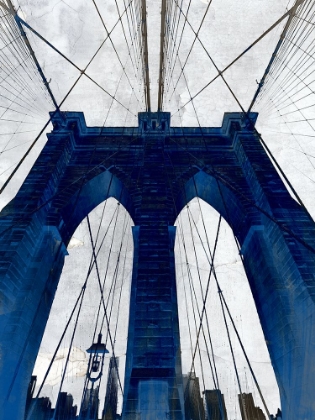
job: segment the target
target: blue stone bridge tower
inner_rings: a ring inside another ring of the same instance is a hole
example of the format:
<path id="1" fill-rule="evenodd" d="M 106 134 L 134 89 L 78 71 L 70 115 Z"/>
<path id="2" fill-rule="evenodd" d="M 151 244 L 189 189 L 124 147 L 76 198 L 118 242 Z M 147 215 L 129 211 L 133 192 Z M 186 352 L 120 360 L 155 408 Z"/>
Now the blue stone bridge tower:
<path id="1" fill-rule="evenodd" d="M 136 181 L 132 188 L 133 199 L 135 206 L 133 235 L 135 247 L 127 353 L 125 387 L 125 397 L 123 413 L 123 419 L 135 419 L 138 412 L 142 419 L 183 419 L 183 396 L 176 286 L 174 255 L 175 229 L 173 225 L 176 215 L 171 181 L 165 154 L 165 138 L 169 130 L 169 115 L 165 113 L 158 114 L 140 114 L 140 129 L 142 129 L 143 151 L 141 166 L 137 167 L 135 174 Z"/>
<path id="2" fill-rule="evenodd" d="M 290 195 L 263 148 L 254 127 L 257 114 L 251 113 L 248 119 L 238 113 L 226 113 L 221 128 L 170 128 L 170 113 L 139 113 L 139 127 L 107 128 L 87 127 L 82 113 L 60 113 L 52 116 L 54 128 L 48 136 L 48 141 L 15 198 L 2 210 L 0 220 L 0 357 L 0 420 L 22 420 L 24 413 L 27 389 L 67 252 L 66 247 L 79 223 L 100 203 L 113 196 L 126 208 L 133 220 L 134 255 L 124 391 L 123 420 L 184 419 L 184 411 L 174 254 L 175 220 L 182 209 L 193 197 L 199 197 L 215 208 L 229 224 L 239 243 L 247 275 L 279 386 L 284 419 L 315 419 L 314 396 L 315 356 L 315 225 L 307 213 Z"/>

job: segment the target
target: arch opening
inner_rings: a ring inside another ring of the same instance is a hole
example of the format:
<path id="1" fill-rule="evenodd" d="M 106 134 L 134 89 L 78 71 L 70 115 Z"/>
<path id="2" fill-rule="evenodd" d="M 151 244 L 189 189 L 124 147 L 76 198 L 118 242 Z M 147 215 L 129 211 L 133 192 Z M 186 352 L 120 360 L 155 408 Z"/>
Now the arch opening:
<path id="1" fill-rule="evenodd" d="M 125 207 L 113 198 L 109 198 L 104 202 L 98 205 L 89 214 L 89 218 L 98 264 L 93 267 L 88 277 L 88 271 L 92 256 L 92 247 L 88 225 L 86 219 L 81 222 L 72 236 L 67 248 L 69 255 L 65 258 L 65 262 L 37 358 L 33 373 L 38 379 L 34 395 L 36 395 L 59 341 L 64 328 L 84 283 L 88 279 L 83 303 L 74 338 L 62 391 L 71 394 L 73 398 L 73 404 L 77 406 L 79 411 L 88 361 L 86 350 L 97 340 L 97 333 L 102 332 L 106 347 L 109 351 L 109 355 L 105 359 L 103 374 L 99 393 L 100 397 L 99 416 L 101 419 L 109 370 L 110 357 L 114 355 L 108 333 L 107 322 L 101 300 L 97 269 L 101 283 L 104 287 L 104 300 L 108 306 L 108 316 L 111 334 L 115 344 L 115 355 L 118 359 L 120 383 L 124 384 L 124 372 L 128 322 L 131 278 L 133 259 L 133 244 L 131 228 L 133 222 Z M 72 333 L 75 327 L 76 312 L 70 324 L 40 395 L 49 398 L 55 408 L 63 371 L 70 346 Z M 122 392 L 118 388 L 118 412 L 121 411 L 122 399 Z"/>
<path id="2" fill-rule="evenodd" d="M 178 210 L 178 215 L 183 210 L 188 203 L 196 197 L 198 197 L 207 203 L 223 217 L 230 226 L 239 242 L 243 241 L 251 225 L 251 218 L 248 214 L 248 210 L 244 208 L 243 204 L 239 197 L 228 186 L 224 184 L 214 176 L 200 170 L 191 178 L 184 185 L 182 193 L 177 198 L 176 206 Z"/>
<path id="3" fill-rule="evenodd" d="M 238 396 L 239 392 L 219 297 L 218 288 L 213 272 L 209 278 L 211 262 L 208 245 L 213 254 L 215 245 L 220 214 L 210 205 L 202 199 L 196 197 L 191 199 L 181 211 L 175 222 L 177 229 L 175 248 L 176 273 L 183 374 L 187 374 L 192 371 L 193 355 L 196 351 L 194 362 L 195 373 L 199 380 L 200 391 L 215 390 L 215 386 L 209 361 L 209 356 L 213 367 L 213 360 L 209 332 L 213 346 L 214 358 L 219 379 L 219 387 L 224 397 L 228 418 L 234 418 L 236 410 L 240 417 Z M 226 220 L 222 219 L 215 253 L 214 266 L 219 285 L 228 305 L 267 404 L 269 411 L 275 413 L 280 406 L 279 390 L 251 289 L 239 253 L 232 230 Z M 256 406 L 264 408 L 230 320 L 228 318 L 228 326 L 243 394 L 252 392 Z M 202 327 L 199 336 L 199 349 L 196 344 L 198 331 L 200 327 L 200 316 L 202 316 Z M 206 312 L 202 315 L 203 301 L 207 293 Z"/>
<path id="4" fill-rule="evenodd" d="M 109 170 L 104 170 L 104 171 L 90 179 L 78 188 L 61 211 L 62 221 L 60 226 L 63 233 L 63 238 L 66 244 L 68 242 L 83 219 L 99 205 L 107 199 L 112 197 L 121 203 L 126 209 L 133 220 L 134 213 L 133 204 L 128 192 L 123 183 Z"/>

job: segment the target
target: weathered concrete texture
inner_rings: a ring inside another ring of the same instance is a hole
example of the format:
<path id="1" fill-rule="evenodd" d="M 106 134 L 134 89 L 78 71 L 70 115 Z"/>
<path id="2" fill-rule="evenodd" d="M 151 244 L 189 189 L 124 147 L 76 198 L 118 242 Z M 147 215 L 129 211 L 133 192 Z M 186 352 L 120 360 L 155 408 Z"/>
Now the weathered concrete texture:
<path id="1" fill-rule="evenodd" d="M 297 418 L 303 420 L 315 418 L 313 391 L 315 368 L 315 307 L 314 254 L 298 241 L 294 234 L 315 249 L 315 225 L 307 214 L 290 196 L 260 143 L 253 126 L 257 114 L 250 114 L 251 121 L 244 120 L 241 114 L 226 114 L 221 128 L 170 128 L 169 113 L 139 113 L 139 128 L 86 128 L 83 113 L 63 113 L 54 118 L 54 128 L 45 147 L 16 197 L 1 213 L 0 226 L 2 233 L 0 242 L 2 263 L 0 285 L 1 297 L 0 318 L 1 352 L 0 418 L 18 420 L 22 419 L 27 387 L 62 268 L 67 245 L 77 226 L 90 211 L 109 197 L 114 197 L 126 207 L 135 224 L 133 232 L 135 245 L 123 411 L 123 419 L 135 418 L 140 411 L 146 419 L 159 418 L 166 409 L 170 419 L 183 419 L 183 398 L 174 257 L 175 220 L 182 208 L 197 195 L 215 208 L 229 223 L 241 247 L 246 270 L 280 389 L 284 419 Z M 154 401 L 150 396 L 155 386 L 158 391 Z"/>

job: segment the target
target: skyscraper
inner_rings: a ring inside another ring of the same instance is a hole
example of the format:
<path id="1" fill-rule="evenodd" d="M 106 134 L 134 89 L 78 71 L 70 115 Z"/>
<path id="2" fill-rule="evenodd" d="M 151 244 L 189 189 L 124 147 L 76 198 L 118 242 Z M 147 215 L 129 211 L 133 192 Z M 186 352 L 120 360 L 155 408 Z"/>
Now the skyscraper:
<path id="1" fill-rule="evenodd" d="M 243 393 L 238 395 L 239 402 L 242 419 L 243 420 L 266 420 L 266 418 L 264 414 L 260 408 L 255 406 L 253 398 L 252 393 Z"/>
<path id="2" fill-rule="evenodd" d="M 75 420 L 77 412 L 77 406 L 72 404 L 74 403 L 72 395 L 65 392 L 60 392 L 58 400 L 58 404 L 54 410 L 51 406 L 52 406 L 50 399 L 47 397 L 42 397 L 38 398 L 34 397 L 34 393 L 36 385 L 37 377 L 33 375 L 29 384 L 26 405 L 25 416 L 25 420 L 51 420 L 52 416 L 56 420 Z"/>
<path id="3" fill-rule="evenodd" d="M 54 419 L 57 420 L 75 420 L 76 418 L 77 410 L 77 406 L 73 406 L 73 398 L 71 394 L 67 394 L 67 392 L 60 392 L 59 397 L 58 405 L 56 405 L 55 411 L 56 411 Z"/>
<path id="4" fill-rule="evenodd" d="M 205 413 L 204 409 L 203 402 L 200 391 L 199 379 L 194 372 L 191 372 L 187 375 L 183 375 L 184 397 L 185 416 L 185 420 L 205 420 Z"/>
<path id="5" fill-rule="evenodd" d="M 115 420 L 117 412 L 118 394 L 118 378 L 117 371 L 119 363 L 119 359 L 111 356 L 108 371 L 108 375 L 105 400 L 103 412 L 102 416 L 102 420 Z"/>
<path id="6" fill-rule="evenodd" d="M 95 388 L 91 388 L 87 389 L 81 407 L 80 415 L 79 416 L 80 420 L 93 420 L 98 419 L 99 401 L 99 388 L 98 386 Z"/>
<path id="7" fill-rule="evenodd" d="M 206 417 L 207 420 L 227 420 L 227 413 L 225 405 L 224 396 L 218 388 L 214 390 L 206 390 L 203 392 L 205 401 Z"/>

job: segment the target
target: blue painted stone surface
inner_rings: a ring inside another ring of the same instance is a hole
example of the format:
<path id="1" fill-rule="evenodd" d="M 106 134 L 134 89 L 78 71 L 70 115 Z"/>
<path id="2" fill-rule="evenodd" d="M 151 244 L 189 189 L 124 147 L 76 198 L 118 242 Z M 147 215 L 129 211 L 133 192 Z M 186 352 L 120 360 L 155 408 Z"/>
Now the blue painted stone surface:
<path id="1" fill-rule="evenodd" d="M 48 136 L 48 141 L 17 195 L 1 212 L 0 325 L 0 419 L 22 420 L 27 388 L 62 269 L 67 245 L 77 226 L 90 211 L 109 197 L 114 197 L 126 207 L 135 224 L 133 232 L 135 246 L 123 411 L 123 419 L 134 419 L 141 409 L 145 419 L 159 419 L 158 401 L 148 401 L 154 383 L 159 391 L 163 412 L 167 406 L 169 418 L 183 419 L 183 394 L 174 259 L 175 220 L 182 208 L 197 195 L 215 208 L 229 223 L 240 245 L 247 274 L 280 390 L 283 418 L 307 420 L 315 418 L 314 388 L 315 366 L 315 305 L 314 254 L 297 241 L 283 226 L 315 248 L 315 225 L 305 211 L 292 199 L 261 145 L 252 125 L 257 115 L 251 114 L 252 123 L 248 124 L 239 113 L 226 113 L 221 128 L 171 128 L 169 113 L 139 113 L 139 128 L 109 128 L 87 127 L 82 113 L 63 113 L 53 118 L 54 130 Z"/>

